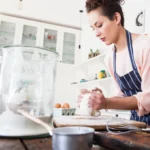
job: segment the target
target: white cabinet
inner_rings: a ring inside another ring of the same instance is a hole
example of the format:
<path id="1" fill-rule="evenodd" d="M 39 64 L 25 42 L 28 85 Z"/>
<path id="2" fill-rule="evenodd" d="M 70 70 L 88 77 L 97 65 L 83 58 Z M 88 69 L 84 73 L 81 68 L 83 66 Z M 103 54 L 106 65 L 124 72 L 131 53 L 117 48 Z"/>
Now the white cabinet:
<path id="1" fill-rule="evenodd" d="M 61 33 L 62 36 L 60 37 L 61 45 L 59 45 L 63 48 L 60 48 L 61 52 L 60 51 L 61 56 L 61 60 L 63 63 L 74 64 L 78 64 L 81 60 L 78 59 L 80 54 L 79 43 L 79 31 L 77 30 L 65 28 L 62 28 Z"/>
<path id="2" fill-rule="evenodd" d="M 24 19 L 18 18 L 2 15 L 0 15 L 0 46 L 11 45 L 20 45 L 35 46 L 44 47 L 50 50 L 58 52 L 60 56 L 59 58 L 59 62 L 61 62 L 71 64 L 76 64 L 80 62 L 78 59 L 79 52 L 78 48 L 79 42 L 79 38 L 80 30 L 51 24 L 35 21 Z"/>

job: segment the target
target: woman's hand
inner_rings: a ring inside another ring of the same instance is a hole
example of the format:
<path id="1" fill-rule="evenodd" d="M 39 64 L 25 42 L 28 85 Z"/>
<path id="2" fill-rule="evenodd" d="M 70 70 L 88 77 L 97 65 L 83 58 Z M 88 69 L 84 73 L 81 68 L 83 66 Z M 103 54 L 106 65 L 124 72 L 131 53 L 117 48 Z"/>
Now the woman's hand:
<path id="1" fill-rule="evenodd" d="M 77 105 L 79 108 L 80 106 L 80 104 L 82 100 L 83 96 L 83 95 L 91 93 L 90 92 L 90 91 L 86 89 L 81 89 L 80 91 L 80 95 L 78 96 Z"/>
<path id="2" fill-rule="evenodd" d="M 89 98 L 89 107 L 90 107 L 94 110 L 106 109 L 107 105 L 107 100 L 104 96 L 102 90 L 98 88 L 96 88 L 91 91 L 91 96 Z"/>

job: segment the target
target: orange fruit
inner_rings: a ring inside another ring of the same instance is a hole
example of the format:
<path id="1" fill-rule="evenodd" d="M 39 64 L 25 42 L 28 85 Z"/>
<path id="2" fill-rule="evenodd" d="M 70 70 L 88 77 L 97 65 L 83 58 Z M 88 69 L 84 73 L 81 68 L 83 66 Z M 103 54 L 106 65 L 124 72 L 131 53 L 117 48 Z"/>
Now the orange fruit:
<path id="1" fill-rule="evenodd" d="M 56 103 L 55 106 L 55 108 L 61 108 L 61 104 L 60 103 Z"/>

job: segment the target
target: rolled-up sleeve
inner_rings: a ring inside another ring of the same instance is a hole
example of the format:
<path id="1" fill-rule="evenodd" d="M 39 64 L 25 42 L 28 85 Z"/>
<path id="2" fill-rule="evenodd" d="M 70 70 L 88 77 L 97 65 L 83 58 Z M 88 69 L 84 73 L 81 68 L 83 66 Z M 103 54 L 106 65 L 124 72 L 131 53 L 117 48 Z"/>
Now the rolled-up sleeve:
<path id="1" fill-rule="evenodd" d="M 142 61 L 138 63 L 141 63 L 140 67 L 142 68 L 139 68 L 141 72 L 141 76 L 142 80 L 141 86 L 142 92 L 140 92 L 133 96 L 137 97 L 136 98 L 138 102 L 138 111 L 137 111 L 140 116 L 144 116 L 142 115 L 146 114 L 150 112 L 150 48 L 149 48 L 142 50 L 141 56 L 139 57 L 143 58 L 139 60 Z"/>
<path id="2" fill-rule="evenodd" d="M 136 97 L 137 101 L 138 110 L 137 111 L 139 115 L 139 116 L 143 116 L 144 114 L 148 114 L 150 111 L 150 50 L 150 46 L 148 46 L 149 48 L 141 49 L 140 49 L 139 53 L 136 53 L 136 63 L 140 74 L 142 79 L 141 86 L 142 92 L 138 92 L 136 95 L 132 95 Z M 125 97 L 124 93 L 121 90 L 114 76 L 114 72 L 112 64 L 113 64 L 112 60 L 111 55 L 107 55 L 109 56 L 106 56 L 105 61 L 104 60 L 107 69 L 109 73 L 112 77 L 114 80 L 113 91 L 113 95 L 111 96 L 124 97 Z"/>

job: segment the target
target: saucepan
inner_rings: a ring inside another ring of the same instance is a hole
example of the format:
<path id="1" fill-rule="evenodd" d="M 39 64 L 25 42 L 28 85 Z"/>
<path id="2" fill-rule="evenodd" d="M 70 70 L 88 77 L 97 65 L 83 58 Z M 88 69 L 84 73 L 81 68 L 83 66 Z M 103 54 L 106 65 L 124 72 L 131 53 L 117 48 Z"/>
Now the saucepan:
<path id="1" fill-rule="evenodd" d="M 93 140 L 94 130 L 93 128 L 85 127 L 76 126 L 72 127 L 68 127 L 54 128 L 54 129 L 49 125 L 43 121 L 36 117 L 23 110 L 17 110 L 17 112 L 21 114 L 31 120 L 43 126 L 47 129 L 49 133 L 52 137 L 52 144 L 53 150 L 91 150 L 92 148 L 92 144 Z"/>

